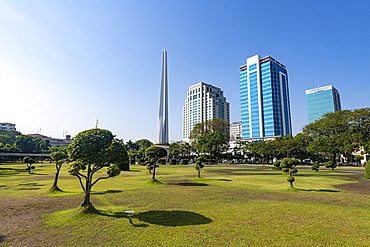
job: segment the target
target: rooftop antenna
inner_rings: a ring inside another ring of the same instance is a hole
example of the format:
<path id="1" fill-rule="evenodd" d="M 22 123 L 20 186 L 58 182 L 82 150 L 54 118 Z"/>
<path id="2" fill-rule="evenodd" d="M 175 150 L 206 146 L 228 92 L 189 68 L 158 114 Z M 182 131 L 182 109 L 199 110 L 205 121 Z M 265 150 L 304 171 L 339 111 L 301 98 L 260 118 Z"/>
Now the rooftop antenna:
<path id="1" fill-rule="evenodd" d="M 99 121 L 100 120 L 96 119 L 96 123 L 95 128 L 98 128 Z"/>

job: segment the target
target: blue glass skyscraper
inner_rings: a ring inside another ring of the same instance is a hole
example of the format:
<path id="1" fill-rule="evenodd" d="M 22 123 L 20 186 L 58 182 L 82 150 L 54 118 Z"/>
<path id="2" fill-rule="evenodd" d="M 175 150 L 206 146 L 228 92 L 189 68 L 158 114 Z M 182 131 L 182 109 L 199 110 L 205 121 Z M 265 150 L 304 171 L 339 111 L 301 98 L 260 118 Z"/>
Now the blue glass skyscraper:
<path id="1" fill-rule="evenodd" d="M 240 66 L 240 86 L 241 108 L 242 132 L 242 138 L 259 138 L 281 136 L 292 134 L 288 80 L 287 71 L 285 66 L 276 60 L 269 56 L 263 58 L 258 55 L 246 59 L 246 65 Z"/>
<path id="2" fill-rule="evenodd" d="M 312 123 L 321 118 L 324 114 L 341 110 L 341 105 L 340 98 L 338 90 L 331 85 L 327 85 L 329 86 L 320 87 L 312 89 L 306 90 L 306 99 L 308 118 L 308 123 Z"/>

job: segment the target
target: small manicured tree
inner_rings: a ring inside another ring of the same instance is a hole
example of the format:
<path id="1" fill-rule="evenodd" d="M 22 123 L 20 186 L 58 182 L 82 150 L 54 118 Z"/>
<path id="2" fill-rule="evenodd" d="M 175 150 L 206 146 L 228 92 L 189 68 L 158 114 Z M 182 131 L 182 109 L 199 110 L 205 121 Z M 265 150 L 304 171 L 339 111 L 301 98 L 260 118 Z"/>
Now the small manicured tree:
<path id="1" fill-rule="evenodd" d="M 366 179 L 370 179 L 370 160 L 368 161 L 367 162 L 365 166 L 365 171 L 364 176 Z"/>
<path id="2" fill-rule="evenodd" d="M 155 146 L 149 146 L 145 151 L 145 155 L 153 167 L 152 178 L 152 180 L 155 180 L 156 171 L 156 167 L 158 167 L 158 165 L 156 164 L 158 160 L 167 156 L 167 151 L 163 147 Z"/>
<path id="3" fill-rule="evenodd" d="M 334 167 L 335 169 L 337 165 L 332 161 L 329 161 L 325 163 L 325 167 L 327 168 L 331 168 L 334 172 Z"/>
<path id="4" fill-rule="evenodd" d="M 274 163 L 273 161 L 273 165 L 272 169 L 275 170 L 281 170 L 282 168 L 280 166 L 281 162 L 279 161 L 275 161 Z"/>
<path id="5" fill-rule="evenodd" d="M 67 156 L 65 152 L 52 152 L 50 156 L 53 161 L 55 161 L 56 170 L 55 177 L 53 185 L 50 189 L 52 191 L 61 191 L 57 184 L 58 183 L 58 179 L 61 167 L 62 167 L 62 165 L 66 160 L 68 156 Z"/>
<path id="6" fill-rule="evenodd" d="M 287 181 L 289 182 L 291 187 L 293 187 L 293 183 L 295 180 L 295 178 L 293 176 L 294 173 L 295 175 L 298 171 L 295 167 L 300 164 L 299 160 L 295 159 L 288 158 L 284 158 L 281 163 L 280 166 L 282 169 L 282 171 L 288 175 Z"/>
<path id="7" fill-rule="evenodd" d="M 311 167 L 311 169 L 317 172 L 319 171 L 320 165 L 316 160 L 315 165 L 314 163 Z"/>
<path id="8" fill-rule="evenodd" d="M 205 157 L 201 155 L 202 156 L 197 157 L 195 160 L 195 168 L 198 172 L 197 175 L 198 173 L 198 178 L 200 178 L 201 171 L 204 166 L 203 163 L 206 162 L 206 158 Z"/>
<path id="9" fill-rule="evenodd" d="M 37 162 L 36 161 L 36 160 L 28 156 L 26 157 L 24 157 L 23 162 L 24 163 L 28 164 L 27 165 L 26 171 L 27 170 L 30 175 L 31 173 L 31 171 L 36 168 L 32 165 Z"/>
<path id="10" fill-rule="evenodd" d="M 115 177 L 119 175 L 121 171 L 115 164 L 124 164 L 128 163 L 129 159 L 127 152 L 123 144 L 114 140 L 114 135 L 108 130 L 94 128 L 79 133 L 68 147 L 67 152 L 70 159 L 75 160 L 68 166 L 68 172 L 73 176 L 77 177 L 84 192 L 84 200 L 81 206 L 85 212 L 95 212 L 95 209 L 90 200 L 91 190 L 94 185 L 100 180 Z M 98 177 L 94 182 L 93 178 L 94 174 L 103 168 L 107 168 L 107 176 Z M 81 182 L 84 178 L 85 183 Z"/>
<path id="11" fill-rule="evenodd" d="M 152 172 L 154 168 L 154 167 L 158 167 L 160 166 L 156 164 L 156 160 L 152 158 L 148 158 L 147 156 L 146 160 L 147 168 L 150 174 L 152 174 Z"/>

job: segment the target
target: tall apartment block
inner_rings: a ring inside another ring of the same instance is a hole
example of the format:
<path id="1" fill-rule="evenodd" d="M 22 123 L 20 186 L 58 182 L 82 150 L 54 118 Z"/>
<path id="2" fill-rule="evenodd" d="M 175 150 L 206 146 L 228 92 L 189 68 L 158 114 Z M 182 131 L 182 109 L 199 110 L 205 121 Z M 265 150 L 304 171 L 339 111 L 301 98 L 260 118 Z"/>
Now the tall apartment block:
<path id="1" fill-rule="evenodd" d="M 206 121 L 211 119 L 218 118 L 224 120 L 228 123 L 230 122 L 229 104 L 224 96 L 224 92 L 219 88 L 203 82 L 201 82 L 194 85 L 190 86 L 187 95 L 183 108 L 182 119 L 182 139 L 188 142 L 190 133 L 192 130 L 195 124 Z"/>
<path id="2" fill-rule="evenodd" d="M 306 90 L 306 100 L 308 119 L 308 123 L 312 123 L 321 118 L 324 114 L 332 112 L 340 111 L 341 107 L 340 96 L 338 90 L 331 85 L 326 86 L 314 88 L 312 89 Z"/>
<path id="3" fill-rule="evenodd" d="M 288 80 L 287 70 L 285 66 L 270 56 L 264 57 L 256 55 L 246 59 L 246 64 L 240 67 L 240 88 L 241 106 L 242 136 L 243 139 L 252 138 L 259 138 L 281 136 L 292 134 Z"/>

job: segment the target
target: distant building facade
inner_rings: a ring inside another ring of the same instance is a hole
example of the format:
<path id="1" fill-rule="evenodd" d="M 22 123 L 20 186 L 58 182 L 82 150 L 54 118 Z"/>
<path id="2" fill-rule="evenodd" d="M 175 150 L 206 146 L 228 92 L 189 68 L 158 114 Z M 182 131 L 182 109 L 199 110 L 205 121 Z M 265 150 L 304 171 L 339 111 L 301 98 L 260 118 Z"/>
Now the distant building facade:
<path id="1" fill-rule="evenodd" d="M 241 106 L 242 136 L 243 139 L 272 137 L 279 136 L 284 136 L 292 133 L 288 79 L 287 70 L 285 66 L 270 56 L 264 57 L 256 55 L 246 59 L 246 64 L 240 67 L 240 90 Z"/>
<path id="2" fill-rule="evenodd" d="M 6 122 L 2 123 L 0 123 L 0 129 L 7 130 L 16 130 L 15 124 L 10 123 Z"/>
<path id="3" fill-rule="evenodd" d="M 51 146 L 62 145 L 69 145 L 72 141 L 72 140 L 70 135 L 66 135 L 66 137 L 67 138 L 63 139 L 54 138 L 39 134 L 29 134 L 26 136 L 39 137 L 43 140 L 49 140 Z"/>
<path id="4" fill-rule="evenodd" d="M 241 121 L 236 121 L 238 122 L 234 122 L 230 124 L 230 140 L 232 140 L 241 139 L 242 135 L 241 136 L 242 132 L 242 125 Z"/>
<path id="5" fill-rule="evenodd" d="M 197 84 L 190 86 L 186 96 L 185 105 L 183 106 L 182 119 L 182 140 L 189 142 L 190 131 L 191 132 L 195 124 L 216 118 L 222 119 L 228 123 L 230 122 L 230 116 L 229 103 L 227 102 L 223 91 L 219 88 L 203 82 L 196 83 Z"/>
<path id="6" fill-rule="evenodd" d="M 308 123 L 312 123 L 321 118 L 324 114 L 332 112 L 340 111 L 341 107 L 340 96 L 338 90 L 331 85 L 326 86 L 314 88 L 305 91 L 306 95 L 306 103 L 307 107 Z"/>

